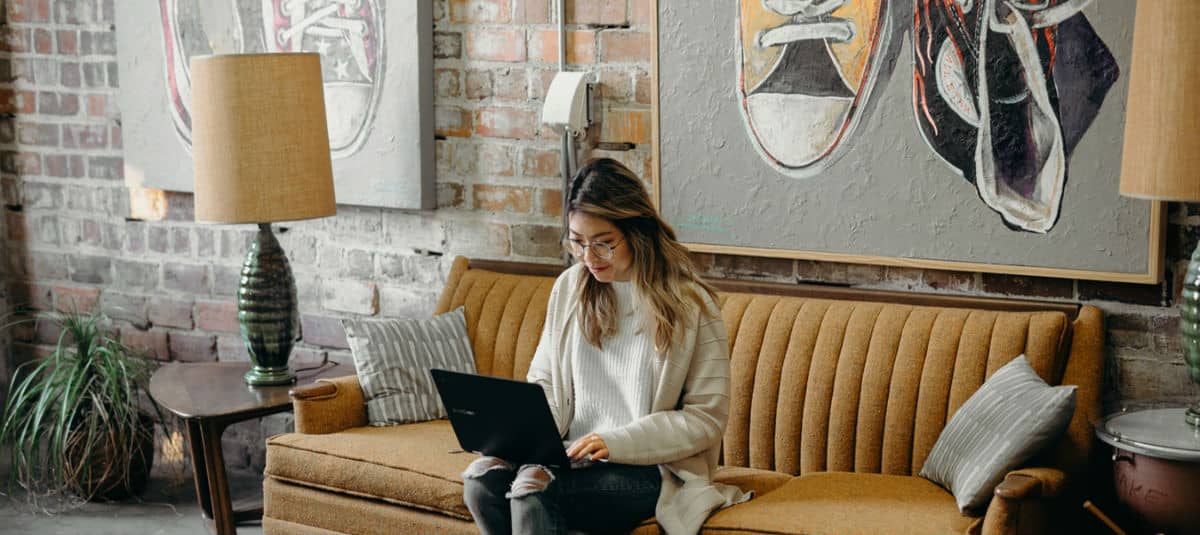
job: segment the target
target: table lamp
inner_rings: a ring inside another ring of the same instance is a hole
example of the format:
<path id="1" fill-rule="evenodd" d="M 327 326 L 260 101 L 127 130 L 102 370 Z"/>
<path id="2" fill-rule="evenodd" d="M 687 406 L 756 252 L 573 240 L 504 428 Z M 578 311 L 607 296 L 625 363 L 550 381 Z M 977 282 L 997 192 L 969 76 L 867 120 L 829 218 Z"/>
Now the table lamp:
<path id="1" fill-rule="evenodd" d="M 1195 31 L 1200 22 L 1200 0 L 1152 0 L 1137 3 L 1125 129 L 1120 188 L 1121 195 L 1147 199 L 1192 202 L 1200 201 L 1200 93 L 1196 88 L 1200 81 L 1200 33 Z M 1200 249 L 1196 249 L 1189 262 L 1182 289 L 1181 312 L 1181 334 L 1188 370 L 1192 381 L 1200 383 Z M 1185 418 L 1189 424 L 1200 427 L 1200 402 L 1188 408 Z"/>
<path id="2" fill-rule="evenodd" d="M 203 223 L 257 223 L 258 232 L 243 262 L 237 297 L 238 322 L 253 368 L 243 377 L 249 385 L 288 384 L 296 379 L 288 365 L 298 318 L 295 281 L 287 258 L 271 230 L 271 222 L 299 220 L 335 215 L 336 210 L 319 54 L 312 53 L 211 55 L 191 60 L 192 121 L 195 192 L 195 220 Z"/>

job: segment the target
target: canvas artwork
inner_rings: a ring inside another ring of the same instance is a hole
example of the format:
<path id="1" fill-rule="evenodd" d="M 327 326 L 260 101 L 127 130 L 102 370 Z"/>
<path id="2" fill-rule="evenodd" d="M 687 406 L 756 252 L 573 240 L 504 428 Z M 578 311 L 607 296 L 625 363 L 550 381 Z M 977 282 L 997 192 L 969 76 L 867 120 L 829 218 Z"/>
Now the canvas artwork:
<path id="1" fill-rule="evenodd" d="M 1160 205 L 1121 198 L 1118 192 L 1124 104 L 1135 2 L 1131 0 L 742 0 L 701 14 L 677 1 L 660 0 L 656 22 L 660 208 L 697 248 L 769 255 L 1149 282 L 1157 279 Z M 787 221 L 783 229 L 760 232 L 764 221 Z M 712 103 L 710 110 L 685 109 L 685 101 Z M 750 200 L 736 191 L 755 191 L 761 196 Z M 696 131 L 713 139 L 697 145 Z"/>
<path id="2" fill-rule="evenodd" d="M 321 54 L 327 120 L 338 203 L 421 209 L 434 207 L 431 73 L 432 41 L 427 23 L 431 15 L 425 3 L 390 0 L 268 0 L 249 2 L 234 0 L 139 0 L 117 4 L 118 51 L 121 73 L 121 106 L 125 122 L 126 179 L 139 186 L 179 191 L 192 191 L 189 63 L 193 57 L 218 53 L 314 52 Z"/>

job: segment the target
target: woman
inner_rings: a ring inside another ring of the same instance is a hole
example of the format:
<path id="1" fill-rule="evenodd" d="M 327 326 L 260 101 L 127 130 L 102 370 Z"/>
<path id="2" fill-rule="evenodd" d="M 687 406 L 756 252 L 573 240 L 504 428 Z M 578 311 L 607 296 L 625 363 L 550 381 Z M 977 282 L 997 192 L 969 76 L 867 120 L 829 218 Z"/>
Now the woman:
<path id="1" fill-rule="evenodd" d="M 698 278 L 685 248 L 676 241 L 673 229 L 658 216 L 638 177 L 614 159 L 589 161 L 576 175 L 568 191 L 568 237 L 563 243 L 579 262 L 559 276 L 550 296 L 544 329 L 527 378 L 543 388 L 575 469 L 557 473 L 538 465 L 515 466 L 495 457 L 480 457 L 464 473 L 464 499 L 482 533 L 559 534 L 571 529 L 592 532 L 626 532 L 653 515 L 670 535 L 696 533 L 711 511 L 750 498 L 738 488 L 711 482 L 728 416 L 729 390 L 729 358 L 727 337 L 712 288 Z"/>

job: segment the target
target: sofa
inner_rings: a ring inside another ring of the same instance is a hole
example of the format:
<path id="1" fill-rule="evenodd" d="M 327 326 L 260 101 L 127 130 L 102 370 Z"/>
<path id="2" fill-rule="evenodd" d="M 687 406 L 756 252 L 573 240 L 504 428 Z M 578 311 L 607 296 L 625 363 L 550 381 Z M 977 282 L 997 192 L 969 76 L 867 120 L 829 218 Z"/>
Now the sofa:
<path id="1" fill-rule="evenodd" d="M 756 491 L 755 499 L 714 513 L 704 526 L 704 533 L 888 534 L 897 535 L 1047 533 L 1082 502 L 1070 499 L 1086 466 L 1092 441 L 1089 423 L 1099 419 L 1103 358 L 1102 314 L 1097 308 L 1075 304 L 916 294 L 831 287 L 717 280 L 723 317 L 729 333 L 732 375 L 730 415 L 717 479 Z M 263 527 L 267 534 L 477 533 L 463 501 L 460 475 L 475 455 L 461 452 L 447 420 L 383 427 L 367 426 L 362 391 L 353 374 L 293 389 L 295 432 L 273 436 L 267 440 Z M 1063 439 L 1023 467 L 1007 474 L 985 510 L 960 514 L 951 493 L 917 475 L 946 422 L 994 370 L 1022 353 L 1047 383 L 1078 385 L 1076 412 Z M 548 296 L 560 266 L 455 259 L 434 313 L 464 306 L 478 373 L 524 379 L 542 328 Z M 659 533 L 652 519 L 634 530 L 638 534 Z"/>

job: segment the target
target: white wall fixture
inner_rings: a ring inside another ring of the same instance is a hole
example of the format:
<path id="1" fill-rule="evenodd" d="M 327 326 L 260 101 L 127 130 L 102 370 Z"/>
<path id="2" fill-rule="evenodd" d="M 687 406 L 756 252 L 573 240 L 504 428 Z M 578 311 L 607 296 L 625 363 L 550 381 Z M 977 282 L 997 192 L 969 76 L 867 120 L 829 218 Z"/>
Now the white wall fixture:
<path id="1" fill-rule="evenodd" d="M 588 108 L 589 78 L 590 72 L 572 72 L 564 71 L 556 74 L 548 90 L 542 110 L 542 122 L 559 133 L 566 131 L 575 135 L 583 133 L 591 122 Z"/>

